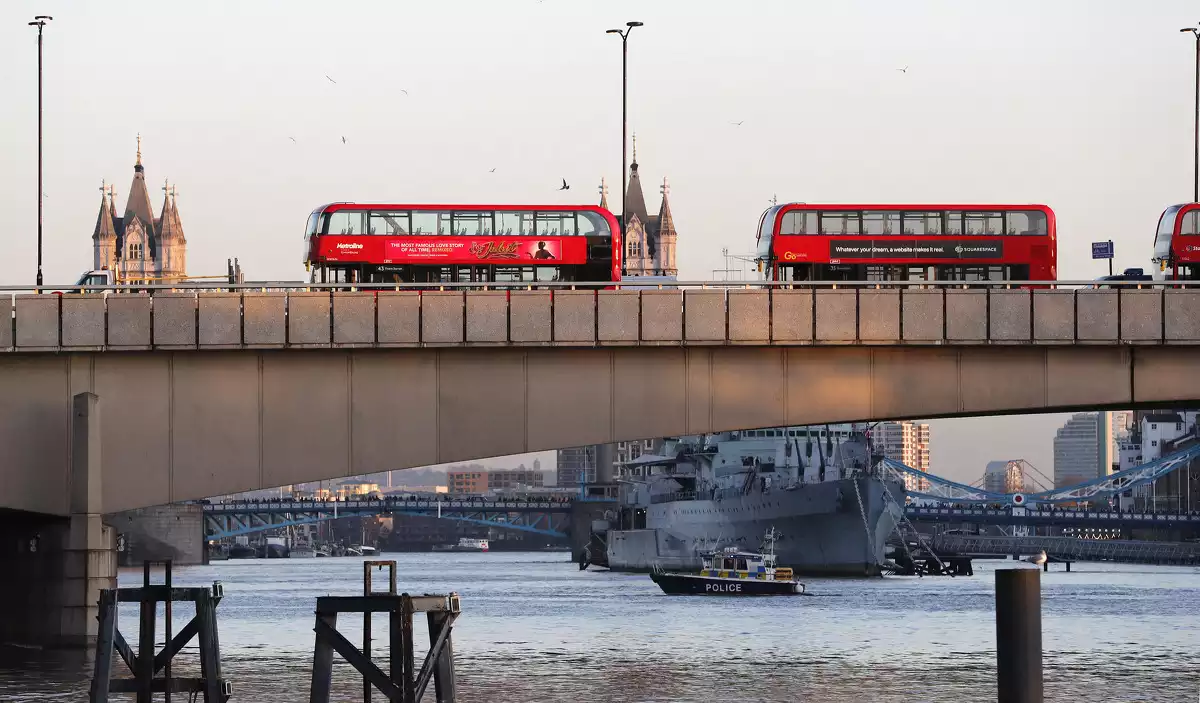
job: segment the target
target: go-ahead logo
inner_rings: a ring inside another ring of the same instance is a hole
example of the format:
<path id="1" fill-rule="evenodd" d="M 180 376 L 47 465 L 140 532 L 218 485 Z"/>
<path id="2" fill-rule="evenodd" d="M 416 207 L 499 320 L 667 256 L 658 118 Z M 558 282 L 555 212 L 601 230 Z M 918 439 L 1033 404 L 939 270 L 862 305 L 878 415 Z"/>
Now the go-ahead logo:
<path id="1" fill-rule="evenodd" d="M 349 243 L 341 242 L 336 244 L 336 248 L 340 250 L 358 250 L 363 248 L 363 244 L 359 243 Z"/>
<path id="2" fill-rule="evenodd" d="M 960 245 L 955 247 L 954 251 L 958 254 L 962 254 L 964 250 L 964 248 Z"/>

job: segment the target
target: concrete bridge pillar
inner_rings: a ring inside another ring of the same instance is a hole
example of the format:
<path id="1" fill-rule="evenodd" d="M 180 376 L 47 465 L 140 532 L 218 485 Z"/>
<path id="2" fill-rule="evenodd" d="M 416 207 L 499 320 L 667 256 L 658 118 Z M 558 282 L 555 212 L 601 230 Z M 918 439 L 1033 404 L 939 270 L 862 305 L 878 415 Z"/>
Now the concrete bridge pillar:
<path id="1" fill-rule="evenodd" d="M 73 397 L 68 508 L 67 518 L 30 513 L 0 514 L 0 570 L 6 575 L 0 581 L 0 642 L 24 643 L 53 647 L 80 648 L 92 646 L 96 640 L 99 590 L 116 587 L 115 530 L 103 524 L 101 501 L 101 458 L 98 396 L 84 392 Z"/>
<path id="2" fill-rule="evenodd" d="M 115 530 L 103 523 L 102 496 L 102 472 L 100 432 L 100 399 L 95 394 L 84 392 L 73 397 L 69 528 L 64 552 L 63 597 L 59 645 L 85 647 L 95 644 L 97 625 L 99 590 L 116 587 L 117 577 Z"/>

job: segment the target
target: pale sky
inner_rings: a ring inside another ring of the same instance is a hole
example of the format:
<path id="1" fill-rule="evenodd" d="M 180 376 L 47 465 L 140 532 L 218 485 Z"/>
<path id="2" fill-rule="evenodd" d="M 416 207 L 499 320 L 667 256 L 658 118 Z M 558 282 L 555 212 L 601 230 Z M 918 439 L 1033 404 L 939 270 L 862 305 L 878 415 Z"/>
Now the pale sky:
<path id="1" fill-rule="evenodd" d="M 1196 20 L 1195 3 L 1019 0 L 989 4 L 951 0 L 717 3 L 548 0 L 432 2 L 31 2 L 0 2 L 0 209 L 8 222 L 1 284 L 32 283 L 35 270 L 36 200 L 36 30 L 25 24 L 35 14 L 53 14 L 45 46 L 45 270 L 47 283 L 72 283 L 89 265 L 101 178 L 116 184 L 119 204 L 127 197 L 138 131 L 156 210 L 164 177 L 177 185 L 192 275 L 223 274 L 225 258 L 238 256 L 248 279 L 299 280 L 303 220 L 316 205 L 336 200 L 547 203 L 594 203 L 602 175 L 618 208 L 620 173 L 620 40 L 603 32 L 630 19 L 645 22 L 630 38 L 629 123 L 636 134 L 648 205 L 656 208 L 661 177 L 669 176 L 681 279 L 706 279 L 721 265 L 720 250 L 749 251 L 757 218 L 771 198 L 817 202 L 1039 202 L 1058 213 L 1060 279 L 1093 278 L 1105 270 L 1090 258 L 1089 242 L 1114 239 L 1117 267 L 1148 266 L 1154 225 L 1164 206 L 1191 198 L 1194 40 L 1176 30 Z M 1049 440 L 1060 417 L 935 422 L 934 470 L 1016 455 L 1049 467 Z M 555 190 L 563 177 L 573 186 L 567 194 Z"/>

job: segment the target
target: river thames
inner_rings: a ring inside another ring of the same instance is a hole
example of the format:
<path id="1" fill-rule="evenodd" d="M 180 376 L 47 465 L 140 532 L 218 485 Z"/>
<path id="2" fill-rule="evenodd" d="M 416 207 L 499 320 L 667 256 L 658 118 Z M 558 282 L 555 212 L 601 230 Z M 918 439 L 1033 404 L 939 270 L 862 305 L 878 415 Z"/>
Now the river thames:
<path id="1" fill-rule="evenodd" d="M 812 597 L 770 598 L 668 597 L 645 576 L 576 569 L 564 553 L 494 553 L 486 554 L 395 554 L 401 590 L 417 593 L 459 592 L 463 610 L 454 632 L 459 700 L 471 702 L 588 701 L 919 701 L 952 702 L 995 699 L 994 568 L 1013 563 L 981 562 L 974 577 L 807 581 Z M 1043 576 L 1044 665 L 1047 701 L 1196 701 L 1200 692 L 1200 569 L 1077 563 L 1070 574 L 1057 569 Z M 224 672 L 234 687 L 234 701 L 281 703 L 307 700 L 313 644 L 313 610 L 316 596 L 361 594 L 362 560 L 348 558 L 231 561 L 176 569 L 175 584 L 195 587 L 222 580 L 226 595 L 218 610 Z M 0 701 L 86 701 L 90 664 L 76 656 L 19 648 L 0 649 Z M 349 666 L 335 657 L 335 701 L 361 701 L 361 683 Z M 136 606 L 123 606 L 120 626 L 135 643 Z M 348 616 L 338 626 L 353 641 L 361 641 L 361 617 Z M 176 666 L 177 676 L 195 668 L 195 642 Z M 141 570 L 121 571 L 121 586 L 140 585 Z M 175 614 L 176 630 L 191 616 L 184 605 Z M 418 620 L 417 636 L 426 643 L 423 620 Z"/>

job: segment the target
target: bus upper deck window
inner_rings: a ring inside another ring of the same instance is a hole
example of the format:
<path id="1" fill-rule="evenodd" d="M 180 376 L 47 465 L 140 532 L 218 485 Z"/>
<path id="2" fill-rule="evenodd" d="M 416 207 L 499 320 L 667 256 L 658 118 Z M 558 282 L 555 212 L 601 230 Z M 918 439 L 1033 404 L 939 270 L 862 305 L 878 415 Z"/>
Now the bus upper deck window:
<path id="1" fill-rule="evenodd" d="M 367 215 L 366 211 L 339 210 L 326 216 L 325 234 L 334 235 L 349 235 L 366 233 L 370 230 L 366 225 Z"/>
<path id="2" fill-rule="evenodd" d="M 577 231 L 579 235 L 607 237 L 611 236 L 610 228 L 606 219 L 598 213 L 589 211 L 580 211 L 576 213 L 577 215 Z"/>
<path id="3" fill-rule="evenodd" d="M 903 233 L 907 235 L 940 235 L 943 231 L 943 221 L 941 212 L 904 212 L 903 217 Z"/>
<path id="4" fill-rule="evenodd" d="M 1038 211 L 1014 211 L 1006 213 L 1007 225 L 1005 232 L 1010 235 L 1046 235 L 1048 231 L 1047 220 L 1045 213 Z"/>
<path id="5" fill-rule="evenodd" d="M 1180 227 L 1180 235 L 1195 235 L 1200 234 L 1200 211 L 1193 210 L 1184 214 Z"/>

